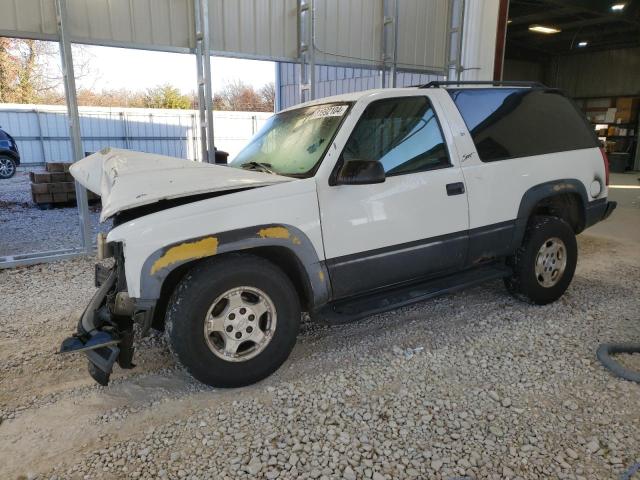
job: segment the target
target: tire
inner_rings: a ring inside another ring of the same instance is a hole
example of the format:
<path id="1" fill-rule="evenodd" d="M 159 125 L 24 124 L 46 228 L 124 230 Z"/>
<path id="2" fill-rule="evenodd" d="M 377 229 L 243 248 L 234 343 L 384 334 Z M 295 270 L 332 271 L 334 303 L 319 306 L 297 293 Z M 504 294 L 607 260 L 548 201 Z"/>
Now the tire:
<path id="1" fill-rule="evenodd" d="M 287 276 L 276 266 L 263 258 L 246 254 L 231 254 L 226 256 L 203 261 L 188 272 L 176 288 L 169 302 L 166 317 L 166 333 L 170 347 L 177 359 L 194 378 L 210 386 L 224 388 L 246 386 L 266 378 L 278 369 L 289 356 L 295 344 L 301 317 L 300 303 L 296 290 Z M 261 344 L 254 340 L 262 332 Z M 235 342 L 235 335 L 245 335 Z M 228 353 L 226 349 L 234 350 L 238 346 L 234 353 Z"/>
<path id="2" fill-rule="evenodd" d="M 0 155 L 0 179 L 8 179 L 14 176 L 17 170 L 15 161 L 9 156 Z"/>
<path id="3" fill-rule="evenodd" d="M 529 303 L 540 305 L 552 303 L 562 296 L 567 289 L 574 275 L 577 261 L 577 244 L 575 234 L 569 224 L 560 218 L 549 216 L 535 216 L 530 219 L 522 244 L 513 256 L 508 259 L 506 263 L 514 269 L 512 276 L 505 278 L 504 282 L 508 291 L 518 298 Z"/>

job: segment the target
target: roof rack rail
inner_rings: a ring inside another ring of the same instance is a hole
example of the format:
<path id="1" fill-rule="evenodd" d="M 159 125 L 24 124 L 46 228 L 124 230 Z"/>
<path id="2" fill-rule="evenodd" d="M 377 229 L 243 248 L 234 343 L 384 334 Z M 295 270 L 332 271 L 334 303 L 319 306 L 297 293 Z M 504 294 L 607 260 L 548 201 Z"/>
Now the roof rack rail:
<path id="1" fill-rule="evenodd" d="M 418 88 L 437 88 L 447 86 L 481 85 L 502 86 L 522 87 L 539 88 L 548 88 L 543 83 L 532 81 L 454 81 L 431 81 L 425 84 L 418 86 Z"/>

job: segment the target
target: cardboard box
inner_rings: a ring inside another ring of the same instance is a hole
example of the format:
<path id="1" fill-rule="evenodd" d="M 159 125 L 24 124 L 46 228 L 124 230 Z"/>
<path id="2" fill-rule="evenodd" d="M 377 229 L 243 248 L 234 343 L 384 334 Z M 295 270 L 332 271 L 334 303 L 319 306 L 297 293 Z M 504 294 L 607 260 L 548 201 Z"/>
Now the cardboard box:
<path id="1" fill-rule="evenodd" d="M 594 109 L 606 110 L 608 108 L 614 106 L 613 99 L 608 97 L 604 97 L 606 98 L 602 98 L 588 99 L 586 100 L 585 107 L 587 110 Z"/>
<path id="2" fill-rule="evenodd" d="M 635 123 L 638 118 L 638 110 L 628 110 L 618 110 L 615 115 L 615 123 Z"/>
<path id="3" fill-rule="evenodd" d="M 640 107 L 640 97 L 621 97 L 616 99 L 616 108 L 619 110 L 638 110 Z"/>

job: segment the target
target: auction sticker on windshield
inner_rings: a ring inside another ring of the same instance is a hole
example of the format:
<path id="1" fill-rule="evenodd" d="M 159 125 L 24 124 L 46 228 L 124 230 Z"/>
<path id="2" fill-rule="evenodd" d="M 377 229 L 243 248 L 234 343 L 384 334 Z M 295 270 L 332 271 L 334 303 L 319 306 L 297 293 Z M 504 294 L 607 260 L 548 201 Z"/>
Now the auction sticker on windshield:
<path id="1" fill-rule="evenodd" d="M 327 106 L 316 109 L 308 118 L 313 119 L 319 118 L 334 117 L 338 117 L 342 116 L 346 111 L 349 105 L 330 105 L 332 106 Z"/>

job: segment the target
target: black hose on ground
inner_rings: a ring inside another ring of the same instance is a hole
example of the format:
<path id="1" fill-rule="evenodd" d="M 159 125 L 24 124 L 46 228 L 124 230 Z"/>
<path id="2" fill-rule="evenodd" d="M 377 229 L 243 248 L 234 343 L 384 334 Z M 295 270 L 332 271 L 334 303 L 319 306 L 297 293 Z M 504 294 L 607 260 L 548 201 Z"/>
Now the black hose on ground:
<path id="1" fill-rule="evenodd" d="M 601 344 L 598 348 L 596 353 L 597 357 L 602 364 L 616 375 L 624 379 L 640 383 L 640 373 L 626 368 L 612 358 L 611 355 L 616 354 L 627 354 L 640 353 L 640 344 Z"/>

